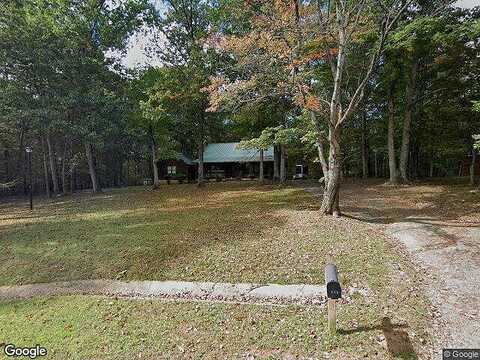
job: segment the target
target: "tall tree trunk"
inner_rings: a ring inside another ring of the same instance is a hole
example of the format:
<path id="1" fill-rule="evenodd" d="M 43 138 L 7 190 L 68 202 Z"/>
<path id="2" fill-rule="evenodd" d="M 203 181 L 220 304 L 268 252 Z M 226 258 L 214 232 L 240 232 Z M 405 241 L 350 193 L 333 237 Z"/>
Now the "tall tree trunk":
<path id="1" fill-rule="evenodd" d="M 156 146 L 154 142 L 152 142 L 151 145 L 152 160 L 153 176 L 153 188 L 156 189 L 158 188 L 160 183 L 159 180 L 159 174 L 157 160 L 156 155 L 157 151 Z"/>
<path id="2" fill-rule="evenodd" d="M 377 152 L 376 150 L 372 151 L 374 152 L 374 177 L 377 178 L 378 176 L 378 161 Z"/>
<path id="3" fill-rule="evenodd" d="M 325 188 L 321 208 L 321 212 L 325 214 L 332 214 L 338 216 L 340 215 L 339 204 L 339 195 L 341 179 L 341 160 L 338 153 L 334 155 L 329 157 L 329 170 L 328 181 Z"/>
<path id="4" fill-rule="evenodd" d="M 64 148 L 62 160 L 62 172 L 61 176 L 62 182 L 62 192 L 65 196 L 67 193 L 67 187 L 66 170 L 67 158 L 68 150 L 67 152 L 68 148 L 67 138 L 65 136 L 64 143 Z"/>
<path id="5" fill-rule="evenodd" d="M 89 170 L 91 180 L 92 184 L 93 193 L 96 193 L 101 191 L 99 184 L 95 167 L 95 164 L 93 152 L 93 146 L 90 142 L 86 142 L 85 144 L 86 154 Z"/>
<path id="6" fill-rule="evenodd" d="M 203 160 L 204 152 L 204 146 L 203 139 L 200 143 L 199 148 L 199 154 L 198 173 L 198 186 L 203 186 L 204 184 L 204 164 Z"/>
<path id="7" fill-rule="evenodd" d="M 283 185 L 286 181 L 286 157 L 284 144 L 279 146 L 280 154 L 280 181 Z"/>
<path id="8" fill-rule="evenodd" d="M 26 151 L 24 146 L 25 130 L 23 126 L 22 126 L 19 139 L 19 158 L 17 164 L 17 173 L 22 175 L 23 183 L 23 191 L 24 195 L 27 195 L 28 191 L 27 182 L 27 166 Z"/>
<path id="9" fill-rule="evenodd" d="M 279 180 L 279 155 L 278 146 L 276 145 L 273 146 L 274 154 L 274 162 L 273 166 L 274 166 L 273 176 L 273 180 L 274 182 Z"/>
<path id="10" fill-rule="evenodd" d="M 44 137 L 41 138 L 42 152 L 43 158 L 44 178 L 46 195 L 49 199 L 51 197 L 49 179 L 48 163 L 47 158 L 47 153 L 45 147 L 45 142 Z"/>
<path id="11" fill-rule="evenodd" d="M 362 167 L 362 176 L 365 180 L 368 176 L 368 142 L 366 134 L 367 130 L 366 123 L 366 112 L 364 109 L 362 116 L 362 128 L 361 139 Z"/>
<path id="12" fill-rule="evenodd" d="M 50 166 L 51 178 L 52 176 L 53 190 L 56 195 L 57 194 L 59 193 L 59 186 L 57 174 L 56 163 L 55 155 L 50 135 L 46 135 L 46 140 L 48 148 L 48 154 Z"/>
<path id="13" fill-rule="evenodd" d="M 434 161 L 433 157 L 430 161 L 430 165 L 429 176 L 431 178 L 433 178 L 434 172 Z"/>
<path id="14" fill-rule="evenodd" d="M 318 135 L 317 144 L 317 148 L 322 169 L 324 186 L 327 186 L 326 185 L 328 181 L 328 172 L 329 174 L 328 168 L 328 164 L 325 157 L 325 151 L 324 147 L 323 140 L 320 135 L 319 137 Z M 321 177 L 320 181 L 320 183 L 322 179 Z"/>
<path id="15" fill-rule="evenodd" d="M 157 151 L 155 138 L 153 130 L 153 128 L 150 124 L 149 133 L 150 131 L 151 143 L 151 155 L 152 159 L 153 177 L 153 188 L 156 189 L 158 188 L 160 184 L 159 179 L 159 174 L 157 160 Z"/>
<path id="16" fill-rule="evenodd" d="M 406 99 L 405 97 L 406 105 L 404 119 L 401 150 L 400 157 L 400 175 L 403 182 L 408 182 L 408 165 L 410 142 L 411 125 L 415 99 L 416 91 L 416 86 L 419 64 L 419 60 L 416 58 L 414 58 L 410 71 L 406 92 Z"/>
<path id="17" fill-rule="evenodd" d="M 339 23 L 338 38 L 338 51 L 336 59 L 336 65 L 331 67 L 334 79 L 334 83 L 330 106 L 329 131 L 329 143 L 330 147 L 329 152 L 328 182 L 326 184 L 321 209 L 322 214 L 331 214 L 336 216 L 340 216 L 339 203 L 339 193 L 340 189 L 342 164 L 340 144 L 341 127 L 337 127 L 342 117 L 342 106 L 341 99 L 343 74 L 346 56 L 345 52 L 347 44 L 347 36 L 345 32 L 346 26 L 343 27 L 345 19 L 337 3 L 337 22 Z"/>
<path id="18" fill-rule="evenodd" d="M 418 178 L 418 174 L 419 154 L 419 150 L 417 145 L 414 145 L 410 148 L 412 148 L 411 155 L 411 164 L 414 165 L 410 167 L 410 175 L 413 179 L 417 179 Z"/>
<path id="19" fill-rule="evenodd" d="M 476 150 L 473 146 L 472 148 L 472 161 L 470 167 L 470 185 L 473 186 L 475 185 L 475 174 L 476 156 Z"/>
<path id="20" fill-rule="evenodd" d="M 339 201 L 339 195 L 341 179 L 342 157 L 341 159 L 340 136 L 339 129 L 335 130 L 333 126 L 330 124 L 329 135 L 330 147 L 329 158 L 328 175 L 324 191 L 321 209 L 320 209 L 323 214 L 332 214 L 336 216 L 340 216 Z"/>
<path id="21" fill-rule="evenodd" d="M 368 67 L 364 74 L 362 74 L 363 79 L 359 84 L 348 104 L 344 110 L 342 107 L 342 96 L 345 92 L 343 88 L 343 78 L 346 62 L 346 54 L 352 34 L 348 29 L 351 18 L 350 17 L 351 13 L 346 1 L 335 1 L 335 15 L 338 32 L 335 40 L 338 44 L 336 53 L 335 60 L 331 57 L 329 52 L 327 52 L 327 59 L 329 61 L 333 79 L 333 89 L 330 102 L 329 127 L 329 143 L 330 147 L 329 162 L 329 170 L 328 183 L 324 193 L 321 211 L 326 214 L 340 215 L 339 204 L 340 175 L 342 163 L 342 158 L 340 140 L 340 134 L 343 122 L 352 116 L 357 108 L 359 103 L 363 100 L 365 88 L 372 74 L 378 59 L 382 55 L 384 42 L 393 25 L 408 5 L 408 2 L 400 8 L 390 24 L 384 24 L 390 22 L 390 13 L 387 20 L 384 16 L 380 30 L 380 42 L 378 47 L 374 51 L 373 55 L 370 59 Z"/>
<path id="22" fill-rule="evenodd" d="M 260 165 L 259 172 L 259 180 L 262 184 L 264 181 L 264 150 L 262 149 L 261 148 L 259 152 L 260 158 L 260 162 L 259 167 Z"/>
<path id="23" fill-rule="evenodd" d="M 319 160 L 321 164 L 323 174 L 323 178 L 324 186 L 326 186 L 328 179 L 328 164 L 326 160 L 325 153 L 324 142 L 324 138 L 322 135 L 322 131 L 318 123 L 318 120 L 315 113 L 312 111 L 310 111 L 311 120 L 313 125 L 316 130 L 316 135 L 317 139 L 316 143 L 318 152 Z"/>
<path id="24" fill-rule="evenodd" d="M 390 184 L 394 185 L 398 184 L 398 171 L 396 158 L 395 147 L 395 142 L 394 138 L 395 134 L 395 112 L 394 93 L 394 89 L 392 84 L 389 92 L 388 99 L 388 140 L 387 138 L 388 146 L 389 180 Z"/>

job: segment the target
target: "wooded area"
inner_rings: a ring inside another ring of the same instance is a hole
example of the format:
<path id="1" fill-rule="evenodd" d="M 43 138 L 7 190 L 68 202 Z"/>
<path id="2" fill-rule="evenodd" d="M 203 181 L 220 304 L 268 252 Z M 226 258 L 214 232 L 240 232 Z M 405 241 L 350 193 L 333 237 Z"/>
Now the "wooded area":
<path id="1" fill-rule="evenodd" d="M 35 193 L 50 196 L 91 188 L 96 193 L 104 187 L 139 185 L 148 177 L 159 188 L 157 161 L 181 152 L 198 159 L 198 183 L 203 184 L 203 150 L 206 143 L 244 140 L 241 146 L 263 150 L 275 145 L 281 162 L 288 156 L 298 156 L 315 161 L 322 170 L 325 189 L 321 211 L 327 214 L 340 214 L 340 185 L 344 177 L 380 177 L 394 185 L 426 177 L 469 176 L 472 186 L 476 186 L 475 169 L 480 129 L 480 8 L 462 9 L 444 1 L 367 0 L 303 1 L 296 0 L 252 1 L 230 0 L 165 0 L 160 11 L 147 0 L 104 1 L 40 0 L 6 0 L 1 3 L 0 28 L 0 196 L 27 193 L 30 185 L 26 147 L 32 147 L 32 185 Z M 157 46 L 149 50 L 149 55 L 159 60 L 163 66 L 132 69 L 122 67 L 119 54 L 125 53 L 129 37 L 136 32 L 147 32 L 158 36 Z M 281 183 L 287 179 L 285 170 L 274 175 Z"/>

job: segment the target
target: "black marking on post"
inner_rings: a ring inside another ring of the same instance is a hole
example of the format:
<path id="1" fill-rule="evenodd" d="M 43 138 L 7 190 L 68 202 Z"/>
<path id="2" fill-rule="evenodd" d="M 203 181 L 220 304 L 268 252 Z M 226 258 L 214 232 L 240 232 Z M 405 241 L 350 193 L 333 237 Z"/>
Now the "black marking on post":
<path id="1" fill-rule="evenodd" d="M 327 289 L 327 297 L 330 299 L 337 299 L 341 298 L 341 287 L 338 278 L 338 273 L 337 268 L 335 264 L 327 264 L 325 268 L 325 281 Z"/>

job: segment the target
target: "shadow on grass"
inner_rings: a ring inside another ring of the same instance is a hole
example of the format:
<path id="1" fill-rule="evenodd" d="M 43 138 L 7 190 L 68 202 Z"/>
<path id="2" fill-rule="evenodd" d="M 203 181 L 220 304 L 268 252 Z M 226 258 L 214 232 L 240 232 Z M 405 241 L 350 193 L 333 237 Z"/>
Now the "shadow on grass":
<path id="1" fill-rule="evenodd" d="M 340 197 L 340 206 L 344 216 L 364 222 L 379 224 L 389 224 L 406 221 L 424 224 L 430 224 L 435 221 L 455 221 L 461 218 L 476 215 L 480 212 L 480 194 L 470 192 L 471 188 L 462 183 L 453 184 L 449 183 L 442 184 L 434 183 L 417 183 L 407 186 L 387 186 L 376 180 L 349 179 L 342 185 Z M 318 184 L 312 182 L 301 185 L 317 197 L 321 197 L 322 189 Z M 467 222 L 462 221 L 462 224 L 447 224 L 447 226 L 472 227 L 478 226 L 478 222 L 473 221 Z"/>
<path id="2" fill-rule="evenodd" d="M 380 325 L 365 327 L 360 327 L 349 330 L 338 330 L 338 333 L 342 335 L 347 335 L 355 333 L 372 331 L 377 330 L 382 330 L 385 338 L 387 349 L 392 356 L 402 359 L 417 359 L 417 356 L 407 332 L 401 329 L 408 328 L 408 325 L 400 324 L 392 324 L 392 323 L 389 317 L 384 317 Z"/>
<path id="3" fill-rule="evenodd" d="M 276 191 L 270 187 L 230 185 L 222 187 L 207 187 L 207 191 L 199 192 L 192 186 L 172 188 L 157 195 L 147 191 L 134 193 L 122 192 L 116 193 L 113 201 L 109 198 L 106 203 L 100 195 L 97 202 L 83 202 L 83 195 L 76 201 L 59 204 L 55 215 L 50 215 L 44 208 L 37 219 L 29 219 L 28 223 L 0 223 L 2 232 L 0 262 L 0 284 L 26 283 L 101 278 L 115 278 L 124 272 L 126 279 L 153 280 L 164 280 L 171 276 L 186 279 L 216 277 L 220 280 L 233 276 L 238 269 L 238 263 L 248 262 L 255 244 L 260 242 L 271 228 L 281 228 L 286 226 L 285 217 L 276 211 L 285 209 L 294 210 L 308 203 L 308 196 L 303 202 L 297 190 Z M 21 214 L 15 219 L 24 219 Z M 179 200 L 171 202 L 172 197 Z"/>

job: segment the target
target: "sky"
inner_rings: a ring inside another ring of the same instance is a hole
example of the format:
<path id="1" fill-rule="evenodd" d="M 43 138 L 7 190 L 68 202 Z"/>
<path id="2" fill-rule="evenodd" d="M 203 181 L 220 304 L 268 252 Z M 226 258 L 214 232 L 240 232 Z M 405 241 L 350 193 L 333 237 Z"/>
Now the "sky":
<path id="1" fill-rule="evenodd" d="M 154 66 L 160 64 L 159 60 L 155 58 L 149 58 L 146 54 L 145 48 L 150 46 L 155 45 L 154 41 L 161 42 L 162 38 L 154 40 L 153 36 L 140 32 L 131 37 L 126 54 L 122 56 L 122 64 L 128 68 L 145 67 L 150 65 Z M 480 6 L 480 0 L 458 0 L 456 4 L 458 7 L 467 8 L 471 8 L 476 6 Z M 162 10 L 162 0 L 151 0 L 157 9 Z"/>
<path id="2" fill-rule="evenodd" d="M 471 8 L 476 6 L 480 6 L 480 0 L 460 0 L 455 4 L 459 7 L 466 8 Z"/>

